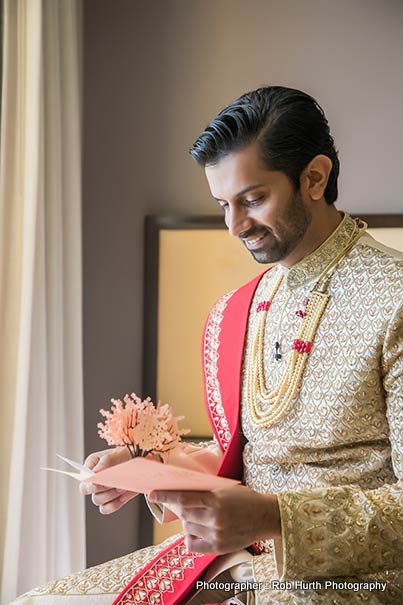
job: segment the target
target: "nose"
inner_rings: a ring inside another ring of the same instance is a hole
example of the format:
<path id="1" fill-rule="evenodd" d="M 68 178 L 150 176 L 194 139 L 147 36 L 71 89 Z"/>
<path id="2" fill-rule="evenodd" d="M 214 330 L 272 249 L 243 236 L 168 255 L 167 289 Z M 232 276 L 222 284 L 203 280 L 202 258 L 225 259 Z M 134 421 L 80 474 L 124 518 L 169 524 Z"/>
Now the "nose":
<path id="1" fill-rule="evenodd" d="M 247 213 L 244 208 L 239 208 L 229 207 L 226 214 L 225 220 L 230 236 L 238 236 L 242 233 L 248 231 L 251 227 L 251 221 Z"/>

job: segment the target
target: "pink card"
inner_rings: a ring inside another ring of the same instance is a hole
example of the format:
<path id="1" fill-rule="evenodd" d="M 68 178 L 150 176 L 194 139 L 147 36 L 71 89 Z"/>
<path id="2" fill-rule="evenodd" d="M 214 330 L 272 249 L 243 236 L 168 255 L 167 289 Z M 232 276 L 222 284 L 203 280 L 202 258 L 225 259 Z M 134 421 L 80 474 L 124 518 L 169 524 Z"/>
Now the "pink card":
<path id="1" fill-rule="evenodd" d="M 83 480 L 94 484 L 147 494 L 154 490 L 175 490 L 210 491 L 218 488 L 229 487 L 240 483 L 239 481 L 183 468 L 139 457 L 96 473 Z"/>

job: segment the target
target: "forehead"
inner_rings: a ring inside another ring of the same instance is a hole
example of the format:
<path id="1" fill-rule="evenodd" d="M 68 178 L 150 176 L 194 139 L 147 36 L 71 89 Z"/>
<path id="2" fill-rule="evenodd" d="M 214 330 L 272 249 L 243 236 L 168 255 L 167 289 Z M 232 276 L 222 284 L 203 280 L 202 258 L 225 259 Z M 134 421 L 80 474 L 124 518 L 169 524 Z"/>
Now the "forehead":
<path id="1" fill-rule="evenodd" d="M 224 173 L 229 176 L 245 172 L 252 172 L 264 170 L 261 159 L 259 156 L 256 144 L 253 144 L 243 149 L 232 152 L 229 153 L 219 160 L 217 164 L 205 167 L 207 178 L 211 177 L 215 178 L 215 175 L 224 174 Z"/>
<path id="2" fill-rule="evenodd" d="M 257 145 L 253 144 L 241 150 L 231 153 L 224 157 L 215 165 L 205 167 L 205 172 L 213 198 L 214 197 L 221 200 L 229 200 L 245 189 L 255 185 L 265 186 L 269 185 L 273 186 L 280 180 L 286 176 L 282 172 L 268 170 L 264 165 L 258 153 Z"/>

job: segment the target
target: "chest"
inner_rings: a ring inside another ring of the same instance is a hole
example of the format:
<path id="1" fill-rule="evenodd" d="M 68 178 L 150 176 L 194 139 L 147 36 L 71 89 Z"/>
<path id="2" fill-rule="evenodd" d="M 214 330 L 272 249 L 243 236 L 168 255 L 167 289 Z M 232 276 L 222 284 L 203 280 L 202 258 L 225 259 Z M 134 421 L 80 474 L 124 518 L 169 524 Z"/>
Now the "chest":
<path id="1" fill-rule="evenodd" d="M 387 434 L 381 363 L 383 341 L 387 319 L 387 310 L 380 305 L 373 290 L 364 283 L 336 279 L 329 290 L 329 299 L 316 331 L 303 373 L 292 401 L 286 412 L 271 426 L 262 428 L 254 425 L 248 412 L 246 383 L 248 352 L 255 346 L 259 304 L 264 302 L 266 289 L 264 283 L 257 289 L 251 310 L 246 339 L 243 369 L 241 408 L 243 432 L 248 440 L 265 447 L 269 442 L 274 449 L 295 448 L 328 448 L 368 439 L 381 438 Z M 266 318 L 260 354 L 264 371 L 264 381 L 268 392 L 279 390 L 289 367 L 293 351 L 293 344 L 299 333 L 304 310 L 304 302 L 309 295 L 309 286 L 291 290 L 285 287 L 280 290 L 273 301 Z"/>

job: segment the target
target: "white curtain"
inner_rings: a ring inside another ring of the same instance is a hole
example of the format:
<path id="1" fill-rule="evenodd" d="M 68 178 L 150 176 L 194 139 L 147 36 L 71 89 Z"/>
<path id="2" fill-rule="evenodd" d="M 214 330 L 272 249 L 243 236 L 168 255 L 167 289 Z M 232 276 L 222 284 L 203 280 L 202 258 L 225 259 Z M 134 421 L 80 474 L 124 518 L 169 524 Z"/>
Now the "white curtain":
<path id="1" fill-rule="evenodd" d="M 85 529 L 84 502 L 75 482 L 66 477 L 41 471 L 40 466 L 56 466 L 56 452 L 81 461 L 83 457 L 81 207 L 81 10 L 79 0 L 4 0 L 3 67 L 0 156 L 0 481 L 1 603 L 7 603 L 18 594 L 46 581 L 85 567 Z"/>

